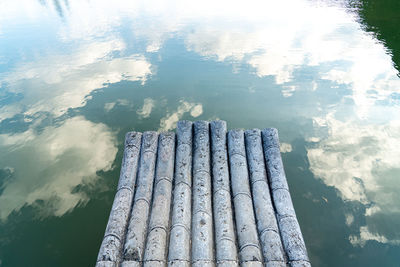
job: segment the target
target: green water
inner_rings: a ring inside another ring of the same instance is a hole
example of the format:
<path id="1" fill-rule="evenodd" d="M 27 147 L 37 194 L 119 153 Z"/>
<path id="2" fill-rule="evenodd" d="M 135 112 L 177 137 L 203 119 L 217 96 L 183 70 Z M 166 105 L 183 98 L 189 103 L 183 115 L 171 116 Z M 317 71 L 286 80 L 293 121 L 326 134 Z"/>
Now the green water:
<path id="1" fill-rule="evenodd" d="M 123 136 L 129 130 L 173 130 L 178 119 L 200 120 L 225 119 L 229 128 L 275 127 L 279 129 L 285 167 L 294 203 L 312 263 L 316 266 L 400 266 L 400 256 L 400 163 L 400 84 L 399 71 L 400 61 L 399 2 L 391 0 L 360 1 L 310 1 L 300 0 L 268 1 L 203 1 L 199 2 L 115 1 L 22 0 L 24 1 L 0 1 L 0 266 L 93 266 L 104 232 L 116 187 L 121 160 Z"/>

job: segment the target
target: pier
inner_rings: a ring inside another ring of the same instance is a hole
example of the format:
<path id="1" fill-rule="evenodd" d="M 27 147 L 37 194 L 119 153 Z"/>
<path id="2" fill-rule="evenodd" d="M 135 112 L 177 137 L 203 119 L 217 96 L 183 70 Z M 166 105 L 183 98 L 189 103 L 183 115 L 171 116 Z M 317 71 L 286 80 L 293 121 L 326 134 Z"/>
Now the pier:
<path id="1" fill-rule="evenodd" d="M 96 263 L 97 267 L 175 266 L 179 267 L 194 266 L 207 266 L 229 267 L 233 266 L 256 267 L 311 266 L 293 205 L 281 158 L 278 132 L 275 128 L 227 131 L 226 121 L 211 121 L 178 121 L 176 132 L 130 132 L 126 134 L 124 152 L 119 181 L 114 201 Z"/>

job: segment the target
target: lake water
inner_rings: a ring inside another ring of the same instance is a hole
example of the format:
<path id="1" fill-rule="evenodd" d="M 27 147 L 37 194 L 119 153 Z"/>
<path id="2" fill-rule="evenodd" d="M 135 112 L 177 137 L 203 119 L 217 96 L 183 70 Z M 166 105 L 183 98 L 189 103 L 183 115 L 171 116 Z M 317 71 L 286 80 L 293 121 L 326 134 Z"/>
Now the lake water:
<path id="1" fill-rule="evenodd" d="M 317 1 L 295 0 L 271 1 L 159 1 L 129 1 L 7 0 L 0 3 L 0 266 L 93 266 L 103 236 L 119 175 L 124 135 L 127 131 L 173 130 L 179 119 L 198 120 L 225 119 L 229 128 L 275 127 L 279 129 L 284 163 L 294 203 L 313 266 L 400 266 L 400 80 L 398 71 L 400 42 L 398 2 L 392 0 L 378 1 Z"/>

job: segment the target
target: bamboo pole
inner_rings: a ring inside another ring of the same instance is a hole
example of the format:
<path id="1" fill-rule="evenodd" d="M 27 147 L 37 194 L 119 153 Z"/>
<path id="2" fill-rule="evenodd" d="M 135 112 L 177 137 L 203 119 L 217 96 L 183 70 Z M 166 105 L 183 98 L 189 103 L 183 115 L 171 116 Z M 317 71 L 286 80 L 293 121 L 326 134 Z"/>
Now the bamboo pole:
<path id="1" fill-rule="evenodd" d="M 218 120 L 210 122 L 211 141 L 213 193 L 213 203 L 215 235 L 216 257 L 217 266 L 219 267 L 238 266 L 237 248 L 233 218 L 233 215 L 231 199 L 230 180 L 229 174 L 226 137 L 227 127 L 225 121 Z"/>
<path id="2" fill-rule="evenodd" d="M 132 266 L 140 266 L 143 259 L 144 248 L 147 231 L 149 212 L 152 195 L 157 148 L 158 134 L 155 132 L 150 131 L 143 133 L 141 152 L 140 163 L 138 174 L 138 178 L 136 191 L 127 233 L 125 245 L 124 244 L 123 260 L 121 266 L 125 267 Z"/>
<path id="3" fill-rule="evenodd" d="M 186 267 L 190 266 L 191 232 L 191 199 L 192 177 L 192 122 L 188 121 L 179 121 L 177 125 L 177 138 L 174 181 L 174 188 L 172 206 L 171 226 L 170 233 L 168 257 L 168 266 Z"/>
<path id="4" fill-rule="evenodd" d="M 192 197 L 193 201 L 192 220 L 192 266 L 214 266 L 214 252 L 213 229 L 212 200 L 210 165 L 210 152 L 209 123 L 205 121 L 196 121 L 194 124 L 193 169 L 193 188 Z"/>
<path id="5" fill-rule="evenodd" d="M 250 191 L 249 180 L 244 139 L 244 132 L 241 130 L 232 130 L 228 132 L 228 147 L 231 176 L 232 189 L 235 212 L 236 226 L 239 246 L 240 266 L 262 266 L 262 259 L 256 226 L 251 193 Z"/>
<path id="6" fill-rule="evenodd" d="M 125 137 L 124 150 L 124 154 L 121 167 L 119 182 L 113 205 L 110 214 L 103 241 L 101 245 L 96 264 L 97 267 L 116 266 L 118 265 L 121 259 L 121 254 L 123 243 L 125 239 L 126 230 L 130 213 L 131 206 L 134 193 L 140 148 L 142 134 L 137 132 L 128 132 Z"/>
<path id="7" fill-rule="evenodd" d="M 253 200 L 257 222 L 257 227 L 265 263 L 264 262 L 265 267 L 277 266 L 286 267 L 286 261 L 275 213 L 271 199 L 264 160 L 263 150 L 261 138 L 261 132 L 258 128 L 251 130 L 245 130 L 245 137 L 247 158 L 249 169 Z"/>
<path id="8" fill-rule="evenodd" d="M 280 232 L 285 250 L 287 254 L 289 263 L 292 266 L 311 266 L 304 241 L 292 202 L 284 170 L 280 152 L 280 148 L 278 134 L 277 130 L 273 128 L 267 128 L 262 131 L 262 135 L 264 151 L 266 162 L 269 181 L 273 199 L 277 215 Z"/>
<path id="9" fill-rule="evenodd" d="M 155 181 L 153 199 L 146 246 L 144 258 L 144 267 L 166 266 L 167 254 L 167 239 L 169 232 L 169 218 L 171 198 L 172 182 L 174 171 L 175 149 L 175 134 L 171 132 L 160 133 L 159 139 L 157 159 Z"/>

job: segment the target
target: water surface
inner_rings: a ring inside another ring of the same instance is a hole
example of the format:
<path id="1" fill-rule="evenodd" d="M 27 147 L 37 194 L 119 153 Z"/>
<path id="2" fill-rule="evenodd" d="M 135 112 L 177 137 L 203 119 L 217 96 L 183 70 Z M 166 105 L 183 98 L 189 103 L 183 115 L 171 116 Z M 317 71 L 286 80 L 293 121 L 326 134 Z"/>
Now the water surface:
<path id="1" fill-rule="evenodd" d="M 131 130 L 173 130 L 179 119 L 198 120 L 225 119 L 230 128 L 275 127 L 279 129 L 284 163 L 296 210 L 313 266 L 397 266 L 400 259 L 400 184 L 398 180 L 400 172 L 400 124 L 399 31 L 392 28 L 399 20 L 396 1 L 334 1 L 285 0 L 281 1 L 199 1 L 194 3 L 151 1 L 112 1 L 25 0 L 21 1 L 1 1 L 0 9 L 0 266 L 93 266 L 105 229 L 119 174 L 124 133 Z"/>

